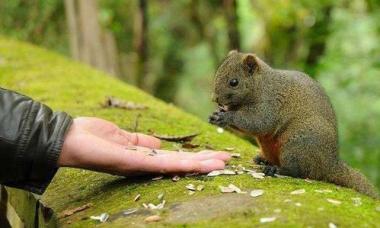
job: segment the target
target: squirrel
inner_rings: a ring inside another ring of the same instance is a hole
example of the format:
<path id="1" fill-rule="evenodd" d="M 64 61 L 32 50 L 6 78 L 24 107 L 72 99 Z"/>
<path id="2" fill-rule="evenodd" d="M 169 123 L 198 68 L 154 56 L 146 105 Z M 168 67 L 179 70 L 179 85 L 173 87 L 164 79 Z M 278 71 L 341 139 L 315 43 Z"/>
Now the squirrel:
<path id="1" fill-rule="evenodd" d="M 374 187 L 369 182 L 365 176 L 352 168 L 339 158 L 338 147 L 338 137 L 336 116 L 329 98 L 319 83 L 304 73 L 296 71 L 273 69 L 254 54 L 241 53 L 234 50 L 229 53 L 217 70 L 214 81 L 213 101 L 217 103 L 219 107 L 209 118 L 210 123 L 223 127 L 229 127 L 251 137 L 255 138 L 261 150 L 260 154 L 253 161 L 264 166 L 263 172 L 267 175 L 279 174 L 299 178 L 307 178 L 329 182 L 342 186 L 352 188 L 359 192 L 375 198 L 380 198 Z"/>

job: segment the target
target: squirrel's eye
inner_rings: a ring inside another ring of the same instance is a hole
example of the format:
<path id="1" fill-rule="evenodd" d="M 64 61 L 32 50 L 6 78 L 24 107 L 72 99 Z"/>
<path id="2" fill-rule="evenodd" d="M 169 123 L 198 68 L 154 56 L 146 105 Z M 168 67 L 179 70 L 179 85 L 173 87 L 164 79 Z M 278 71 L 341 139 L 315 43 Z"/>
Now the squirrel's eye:
<path id="1" fill-rule="evenodd" d="M 233 87 L 236 87 L 239 83 L 240 82 L 236 79 L 232 79 L 229 81 L 229 85 Z"/>

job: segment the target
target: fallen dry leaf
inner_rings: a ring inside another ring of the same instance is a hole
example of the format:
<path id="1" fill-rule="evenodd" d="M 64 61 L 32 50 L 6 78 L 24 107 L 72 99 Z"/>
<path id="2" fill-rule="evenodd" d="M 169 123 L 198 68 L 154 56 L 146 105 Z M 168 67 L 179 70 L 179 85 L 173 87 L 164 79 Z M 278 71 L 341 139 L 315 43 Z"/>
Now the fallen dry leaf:
<path id="1" fill-rule="evenodd" d="M 199 133 L 192 133 L 192 134 L 176 136 L 172 135 L 161 135 L 153 134 L 153 136 L 162 140 L 173 142 L 189 142 L 195 137 L 199 135 Z"/>
<path id="2" fill-rule="evenodd" d="M 89 203 L 85 204 L 85 205 L 72 209 L 65 210 L 57 217 L 62 218 L 68 217 L 74 214 L 85 210 L 93 206 L 93 204 Z"/>
<path id="3" fill-rule="evenodd" d="M 136 104 L 136 103 L 115 98 L 110 96 L 111 97 L 107 97 L 103 105 L 102 106 L 106 108 L 119 108 L 129 110 L 140 110 L 147 109 L 148 107 L 144 105 L 140 104 Z"/>

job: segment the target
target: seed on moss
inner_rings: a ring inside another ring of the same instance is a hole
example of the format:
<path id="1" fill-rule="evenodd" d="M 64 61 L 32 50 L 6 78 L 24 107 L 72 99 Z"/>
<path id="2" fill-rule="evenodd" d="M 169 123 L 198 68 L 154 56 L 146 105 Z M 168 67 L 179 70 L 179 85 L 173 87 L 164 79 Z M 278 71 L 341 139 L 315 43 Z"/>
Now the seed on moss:
<path id="1" fill-rule="evenodd" d="M 177 174 L 176 176 L 172 177 L 172 181 L 176 182 L 180 180 L 180 178 Z"/>
<path id="2" fill-rule="evenodd" d="M 157 197 L 160 201 L 164 198 L 164 193 L 160 193 Z"/>
<path id="3" fill-rule="evenodd" d="M 198 190 L 196 191 L 202 191 L 203 190 L 205 186 L 203 185 L 198 185 L 196 189 Z"/>
<path id="4" fill-rule="evenodd" d="M 188 195 L 194 195 L 195 193 L 195 191 L 193 191 L 189 190 L 188 193 Z"/>
<path id="5" fill-rule="evenodd" d="M 109 216 L 109 214 L 107 213 L 103 213 L 98 216 L 90 216 L 90 219 L 95 220 L 97 220 L 101 222 L 102 223 L 106 222 L 108 220 Z"/>
<path id="6" fill-rule="evenodd" d="M 232 147 L 227 147 L 223 150 L 230 151 L 232 151 L 236 149 Z"/>
<path id="7" fill-rule="evenodd" d="M 194 185 L 193 184 L 189 184 L 185 186 L 188 190 L 195 191 L 196 189 Z"/>
<path id="8" fill-rule="evenodd" d="M 306 192 L 305 189 L 300 189 L 293 191 L 289 194 L 294 195 L 304 194 Z"/>
<path id="9" fill-rule="evenodd" d="M 224 193 L 230 193 L 234 192 L 234 189 L 227 187 L 223 186 L 219 186 L 221 192 Z"/>
<path id="10" fill-rule="evenodd" d="M 362 205 L 361 198 L 359 197 L 355 197 L 351 198 L 354 205 L 354 206 L 358 206 Z"/>
<path id="11" fill-rule="evenodd" d="M 337 228 L 337 226 L 333 223 L 330 222 L 328 225 L 329 228 Z"/>
<path id="12" fill-rule="evenodd" d="M 163 179 L 163 176 L 158 176 L 151 179 L 154 181 L 158 180 Z"/>
<path id="13" fill-rule="evenodd" d="M 130 208 L 132 209 L 128 209 L 124 211 L 123 210 L 123 215 L 129 215 L 134 213 L 138 211 L 138 209 L 136 208 Z"/>
<path id="14" fill-rule="evenodd" d="M 296 205 L 294 206 L 301 207 L 302 205 L 302 204 L 298 202 L 294 204 Z"/>
<path id="15" fill-rule="evenodd" d="M 231 153 L 231 157 L 236 158 L 240 158 L 241 157 L 240 153 Z"/>
<path id="16" fill-rule="evenodd" d="M 215 170 L 207 174 L 207 176 L 212 177 L 217 176 L 222 174 L 223 170 Z"/>
<path id="17" fill-rule="evenodd" d="M 333 191 L 329 189 L 325 189 L 321 190 L 317 189 L 318 190 L 314 190 L 315 192 L 320 193 L 330 193 Z"/>
<path id="18" fill-rule="evenodd" d="M 250 196 L 255 197 L 257 197 L 263 195 L 264 191 L 259 189 L 255 190 L 253 190 L 250 192 Z"/>
<path id="19" fill-rule="evenodd" d="M 265 223 L 272 222 L 276 220 L 276 217 L 263 217 L 265 218 L 260 218 L 260 223 Z"/>
<path id="20" fill-rule="evenodd" d="M 264 173 L 250 172 L 249 172 L 251 176 L 257 179 L 264 179 L 265 174 Z"/>
<path id="21" fill-rule="evenodd" d="M 330 203 L 336 205 L 340 205 L 341 203 L 342 202 L 334 199 L 327 198 L 329 199 L 325 199 Z"/>
<path id="22" fill-rule="evenodd" d="M 137 194 L 134 199 L 135 202 L 139 200 L 141 197 L 141 195 L 139 194 Z"/>

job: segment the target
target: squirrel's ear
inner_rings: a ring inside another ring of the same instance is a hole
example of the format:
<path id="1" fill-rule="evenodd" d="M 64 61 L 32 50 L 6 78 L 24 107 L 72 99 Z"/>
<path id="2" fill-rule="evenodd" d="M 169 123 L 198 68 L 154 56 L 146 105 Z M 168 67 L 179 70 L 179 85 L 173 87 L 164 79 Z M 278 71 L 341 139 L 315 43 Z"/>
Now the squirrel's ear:
<path id="1" fill-rule="evenodd" d="M 256 70 L 258 66 L 255 56 L 251 54 L 246 54 L 243 59 L 243 62 L 244 66 L 247 70 L 249 74 L 253 74 L 255 70 Z"/>
<path id="2" fill-rule="evenodd" d="M 230 55 L 238 53 L 238 51 L 236 50 L 233 50 L 229 51 L 229 52 L 227 56 L 231 56 Z"/>

